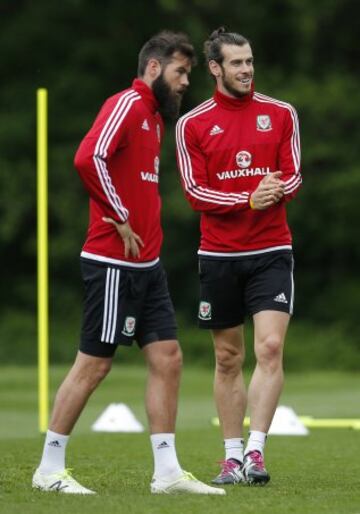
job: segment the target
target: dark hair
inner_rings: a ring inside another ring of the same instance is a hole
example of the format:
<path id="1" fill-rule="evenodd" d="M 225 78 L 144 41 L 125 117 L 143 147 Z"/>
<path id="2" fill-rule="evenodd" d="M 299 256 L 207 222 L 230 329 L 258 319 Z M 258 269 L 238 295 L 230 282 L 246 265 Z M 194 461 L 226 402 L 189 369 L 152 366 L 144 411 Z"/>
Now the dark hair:
<path id="1" fill-rule="evenodd" d="M 246 44 L 250 44 L 248 40 L 241 35 L 237 33 L 227 32 L 224 27 L 221 27 L 216 30 L 212 32 L 208 39 L 204 44 L 204 52 L 207 63 L 212 60 L 216 61 L 217 63 L 221 65 L 223 61 L 224 57 L 222 53 L 222 45 L 233 45 L 242 46 Z"/>
<path id="2" fill-rule="evenodd" d="M 147 65 L 150 59 L 154 58 L 158 60 L 161 64 L 165 64 L 170 61 L 174 53 L 178 52 L 187 57 L 191 60 L 192 65 L 196 65 L 196 58 L 194 49 L 188 37 L 185 33 L 177 33 L 164 30 L 154 36 L 144 44 L 139 54 L 138 61 L 138 76 L 143 76 Z"/>

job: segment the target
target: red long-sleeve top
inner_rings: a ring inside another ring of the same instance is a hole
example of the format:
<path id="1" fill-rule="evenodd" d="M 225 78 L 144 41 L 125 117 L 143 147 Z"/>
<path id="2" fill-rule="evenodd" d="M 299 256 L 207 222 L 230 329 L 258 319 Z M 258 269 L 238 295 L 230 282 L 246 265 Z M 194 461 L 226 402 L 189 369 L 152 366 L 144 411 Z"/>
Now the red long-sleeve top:
<path id="1" fill-rule="evenodd" d="M 81 256 L 86 258 L 98 261 L 141 267 L 151 266 L 158 260 L 162 241 L 162 232 L 160 220 L 161 202 L 158 189 L 160 154 L 160 147 L 163 131 L 163 120 L 157 111 L 158 105 L 151 89 L 141 80 L 135 79 L 131 87 L 107 99 L 102 107 L 91 128 L 82 141 L 76 153 L 74 163 L 82 181 L 90 196 L 89 228 Z M 132 228 L 143 240 L 144 246 L 141 250 L 140 258 L 125 257 L 123 241 L 113 225 L 103 221 L 103 217 L 109 217 L 120 223 L 128 220 Z"/>
<path id="2" fill-rule="evenodd" d="M 227 96 L 216 90 L 214 97 L 203 103 L 185 115 L 178 121 L 176 131 L 178 164 L 185 194 L 194 210 L 201 212 L 201 241 L 199 254 L 208 255 L 233 256 L 265 252 L 277 249 L 290 249 L 292 240 L 286 217 L 286 201 L 294 197 L 302 181 L 300 171 L 300 145 L 298 119 L 295 109 L 289 104 L 254 92 L 239 99 Z M 264 211 L 250 209 L 249 198 L 264 176 L 278 170 L 284 172 L 281 178 L 285 183 L 285 194 L 283 200 Z"/>

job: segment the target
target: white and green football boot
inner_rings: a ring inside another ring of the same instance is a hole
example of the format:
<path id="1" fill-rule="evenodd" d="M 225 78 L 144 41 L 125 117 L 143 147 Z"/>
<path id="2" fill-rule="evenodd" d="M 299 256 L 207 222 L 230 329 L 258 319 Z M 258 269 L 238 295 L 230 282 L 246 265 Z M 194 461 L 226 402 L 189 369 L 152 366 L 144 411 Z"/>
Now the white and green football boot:
<path id="1" fill-rule="evenodd" d="M 63 470 L 65 471 L 48 474 L 43 474 L 37 469 L 33 476 L 32 483 L 32 487 L 42 491 L 63 493 L 68 494 L 75 494 L 86 495 L 97 494 L 93 491 L 86 488 L 80 484 L 73 478 L 69 469 Z"/>
<path id="2" fill-rule="evenodd" d="M 152 494 L 190 494 L 213 495 L 225 495 L 226 493 L 224 489 L 212 487 L 198 480 L 189 472 L 183 471 L 183 475 L 176 479 L 171 481 L 168 481 L 154 477 L 151 483 L 150 489 Z"/>

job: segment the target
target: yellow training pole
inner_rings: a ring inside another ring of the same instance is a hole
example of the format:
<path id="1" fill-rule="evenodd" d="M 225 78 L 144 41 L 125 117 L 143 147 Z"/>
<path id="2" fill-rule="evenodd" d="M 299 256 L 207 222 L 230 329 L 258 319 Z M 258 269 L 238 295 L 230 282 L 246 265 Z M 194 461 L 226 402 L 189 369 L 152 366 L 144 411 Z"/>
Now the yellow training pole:
<path id="1" fill-rule="evenodd" d="M 48 423 L 48 377 L 49 373 L 48 369 L 49 363 L 48 352 L 48 228 L 47 207 L 48 201 L 47 197 L 48 193 L 47 178 L 47 89 L 41 88 L 37 90 L 37 268 L 38 278 L 37 282 L 38 286 L 38 395 L 39 417 L 39 428 L 40 432 L 46 432 Z"/>

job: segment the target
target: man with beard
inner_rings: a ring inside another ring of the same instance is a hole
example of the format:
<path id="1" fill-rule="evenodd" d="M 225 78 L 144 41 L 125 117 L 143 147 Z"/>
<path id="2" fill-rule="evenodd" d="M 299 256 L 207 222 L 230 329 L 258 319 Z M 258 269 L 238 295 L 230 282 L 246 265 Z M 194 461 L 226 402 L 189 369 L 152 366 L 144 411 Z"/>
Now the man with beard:
<path id="1" fill-rule="evenodd" d="M 41 490 L 77 494 L 95 494 L 75 481 L 65 466 L 65 449 L 71 432 L 90 395 L 109 372 L 117 345 L 131 346 L 134 339 L 142 350 L 148 366 L 148 378 L 145 401 L 154 459 L 154 473 L 151 485 L 151 493 L 166 493 L 225 494 L 224 490 L 207 486 L 183 470 L 178 461 L 175 448 L 175 424 L 182 357 L 177 339 L 175 315 L 167 286 L 166 275 L 159 259 L 162 236 L 160 221 L 160 199 L 158 190 L 160 145 L 163 135 L 162 116 L 174 118 L 178 115 L 182 96 L 189 84 L 188 77 L 195 60 L 194 50 L 185 34 L 164 31 L 151 38 L 139 53 L 138 77 L 129 88 L 107 99 L 90 130 L 81 143 L 75 157 L 75 166 L 90 196 L 90 219 L 87 237 L 81 253 L 81 266 L 85 289 L 83 320 L 80 347 L 73 366 L 58 390 L 40 464 L 33 477 L 33 487 Z"/>
<path id="2" fill-rule="evenodd" d="M 283 385 L 283 372 L 282 361 L 284 341 L 293 305 L 293 262 L 290 231 L 286 219 L 286 203 L 294 197 L 301 183 L 299 134 L 297 114 L 291 105 L 254 92 L 253 78 L 254 74 L 253 56 L 249 42 L 239 34 L 226 32 L 223 27 L 213 33 L 205 44 L 205 54 L 210 73 L 217 85 L 214 96 L 181 118 L 177 125 L 178 161 L 185 193 L 194 210 L 201 212 L 201 242 L 199 252 L 200 300 L 198 317 L 200 327 L 211 329 L 215 348 L 216 364 L 214 387 L 215 399 L 224 438 L 225 456 L 220 474 L 212 481 L 217 484 L 232 484 L 243 482 L 265 484 L 271 479 L 264 465 L 264 448 L 267 435 Z M 246 393 L 242 373 L 245 351 L 243 326 L 245 314 L 252 316 L 254 327 L 254 349 L 257 363 Z M 247 444 L 244 450 L 243 425 L 247 402 L 250 410 L 250 432 Z"/>

